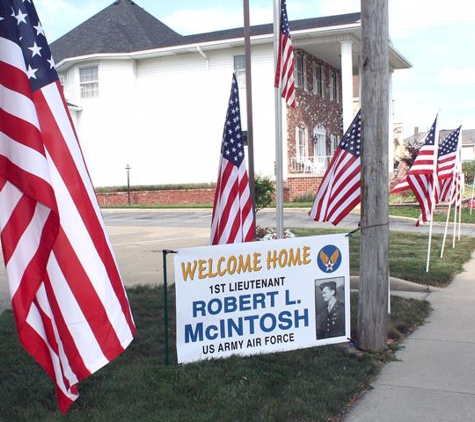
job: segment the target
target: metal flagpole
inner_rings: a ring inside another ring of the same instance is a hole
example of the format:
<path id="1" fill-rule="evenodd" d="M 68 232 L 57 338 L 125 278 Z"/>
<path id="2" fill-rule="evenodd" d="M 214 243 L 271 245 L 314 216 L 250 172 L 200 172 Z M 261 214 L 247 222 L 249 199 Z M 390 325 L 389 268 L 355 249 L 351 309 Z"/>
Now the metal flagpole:
<path id="1" fill-rule="evenodd" d="M 247 132 L 248 154 L 248 161 L 249 167 L 248 171 L 249 177 L 249 186 L 254 218 L 256 217 L 255 179 L 254 172 L 254 159 L 253 136 L 253 122 L 252 99 L 252 85 L 251 62 L 250 28 L 249 9 L 249 0 L 244 0 L 244 30 L 245 52 L 245 66 L 246 88 L 247 112 Z"/>
<path id="2" fill-rule="evenodd" d="M 282 139 L 282 111 L 281 88 L 279 83 L 279 87 L 275 89 L 275 155 L 276 159 L 275 164 L 276 188 L 276 232 L 278 240 L 283 238 L 283 162 Z M 274 0 L 274 69 L 277 69 L 277 62 L 279 45 L 280 23 L 280 17 L 281 7 L 280 0 Z"/>

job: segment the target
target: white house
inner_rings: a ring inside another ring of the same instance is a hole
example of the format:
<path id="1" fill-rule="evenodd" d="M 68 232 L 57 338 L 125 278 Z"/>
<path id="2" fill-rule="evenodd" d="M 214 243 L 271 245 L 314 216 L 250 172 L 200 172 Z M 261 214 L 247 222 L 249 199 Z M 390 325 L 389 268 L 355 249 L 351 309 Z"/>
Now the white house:
<path id="1" fill-rule="evenodd" d="M 243 28 L 185 36 L 180 35 L 152 16 L 131 0 L 116 0 L 112 4 L 53 43 L 51 48 L 71 111 L 94 186 L 123 186 L 126 181 L 126 166 L 130 165 L 130 181 L 132 185 L 175 183 L 212 182 L 216 180 L 221 139 L 233 71 L 237 71 L 241 90 L 242 117 L 246 127 L 245 65 Z M 342 131 L 352 120 L 359 97 L 359 61 L 361 42 L 361 26 L 359 12 L 345 15 L 290 21 L 291 36 L 296 59 L 297 107 L 292 110 L 283 105 L 284 139 L 284 176 L 288 184 L 295 186 L 321 177 L 342 135 Z M 274 67 L 273 24 L 251 26 L 251 58 L 255 173 L 273 177 L 275 160 Z M 389 43 L 389 65 L 391 71 L 408 68 L 411 64 Z"/>

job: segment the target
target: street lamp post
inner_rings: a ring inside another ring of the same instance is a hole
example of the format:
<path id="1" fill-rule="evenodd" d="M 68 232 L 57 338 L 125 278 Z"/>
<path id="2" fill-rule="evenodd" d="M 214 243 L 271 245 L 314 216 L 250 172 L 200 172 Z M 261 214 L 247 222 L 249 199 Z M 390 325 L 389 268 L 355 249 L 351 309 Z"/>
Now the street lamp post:
<path id="1" fill-rule="evenodd" d="M 128 202 L 129 206 L 131 204 L 130 187 L 130 172 L 131 168 L 128 163 L 125 168 L 127 173 L 127 186 Z"/>

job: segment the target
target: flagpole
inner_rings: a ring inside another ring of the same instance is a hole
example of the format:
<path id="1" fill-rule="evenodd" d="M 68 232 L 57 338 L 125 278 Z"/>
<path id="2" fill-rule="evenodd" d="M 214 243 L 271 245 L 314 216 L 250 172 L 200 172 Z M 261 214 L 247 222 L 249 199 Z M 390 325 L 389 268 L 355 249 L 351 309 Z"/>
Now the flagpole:
<path id="1" fill-rule="evenodd" d="M 472 183 L 472 190 L 470 204 L 470 215 L 472 215 L 473 201 L 474 197 L 475 181 L 475 174 L 474 172 Z"/>
<path id="2" fill-rule="evenodd" d="M 245 61 L 246 93 L 247 117 L 247 133 L 248 155 L 248 161 L 249 187 L 253 214 L 255 220 L 256 214 L 255 182 L 254 167 L 253 129 L 252 91 L 251 57 L 250 32 L 249 5 L 249 0 L 244 0 L 244 31 L 245 53 Z"/>
<path id="3" fill-rule="evenodd" d="M 276 188 L 276 234 L 278 239 L 283 238 L 283 163 L 282 140 L 282 111 L 281 88 L 279 83 L 279 87 L 275 88 L 275 155 L 276 159 L 275 164 Z M 280 22 L 280 15 L 281 9 L 280 0 L 274 0 L 274 22 L 274 69 L 277 69 L 277 63 L 279 44 Z"/>
<path id="4" fill-rule="evenodd" d="M 443 256 L 446 239 L 448 230 L 448 226 L 450 218 L 451 209 L 452 201 L 449 199 L 449 203 L 447 214 L 446 222 L 445 227 L 443 239 L 441 250 L 441 254 L 440 257 L 442 258 Z M 452 182 L 450 190 L 449 198 L 452 196 L 453 184 L 453 182 Z"/>
<path id="5" fill-rule="evenodd" d="M 436 169 L 437 163 L 437 157 L 434 161 L 433 173 L 431 197 L 431 213 L 429 234 L 428 247 L 426 268 L 426 272 L 430 271 L 429 270 L 431 243 L 433 224 L 433 218 L 435 206 L 435 188 L 437 181 L 437 173 Z M 438 121 L 438 114 L 434 134 L 434 151 L 436 158 L 438 154 L 439 137 L 438 128 Z"/>

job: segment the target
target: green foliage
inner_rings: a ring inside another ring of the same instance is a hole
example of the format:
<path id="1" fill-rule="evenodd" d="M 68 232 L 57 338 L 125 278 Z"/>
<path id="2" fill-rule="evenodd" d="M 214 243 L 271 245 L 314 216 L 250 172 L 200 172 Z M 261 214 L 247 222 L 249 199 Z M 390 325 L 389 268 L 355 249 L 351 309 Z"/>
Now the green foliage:
<path id="1" fill-rule="evenodd" d="M 463 264 L 469 260 L 472 252 L 475 248 L 475 237 L 462 236 L 460 241 L 456 241 L 456 249 L 451 248 L 450 240 L 446 242 L 443 258 L 440 258 L 443 234 L 432 234 L 430 272 L 425 272 L 427 256 L 428 235 L 421 233 L 398 232 L 390 231 L 389 236 L 389 263 L 391 276 L 421 284 L 439 287 L 446 286 L 453 278 L 457 274 L 463 270 Z M 359 275 L 360 253 L 360 239 L 361 233 L 357 232 L 350 239 L 350 274 Z M 343 231 L 336 229 L 325 229 L 291 228 L 292 232 L 297 236 L 307 236 L 334 233 L 339 233 Z"/>
<path id="2" fill-rule="evenodd" d="M 255 179 L 255 192 L 256 212 L 264 208 L 268 207 L 272 203 L 274 198 L 275 188 L 274 183 L 267 177 L 257 176 Z"/>
<path id="3" fill-rule="evenodd" d="M 462 170 L 465 175 L 465 181 L 466 185 L 470 185 L 472 184 L 474 180 L 475 170 L 475 161 L 471 161 L 467 162 L 463 162 L 462 165 Z"/>

